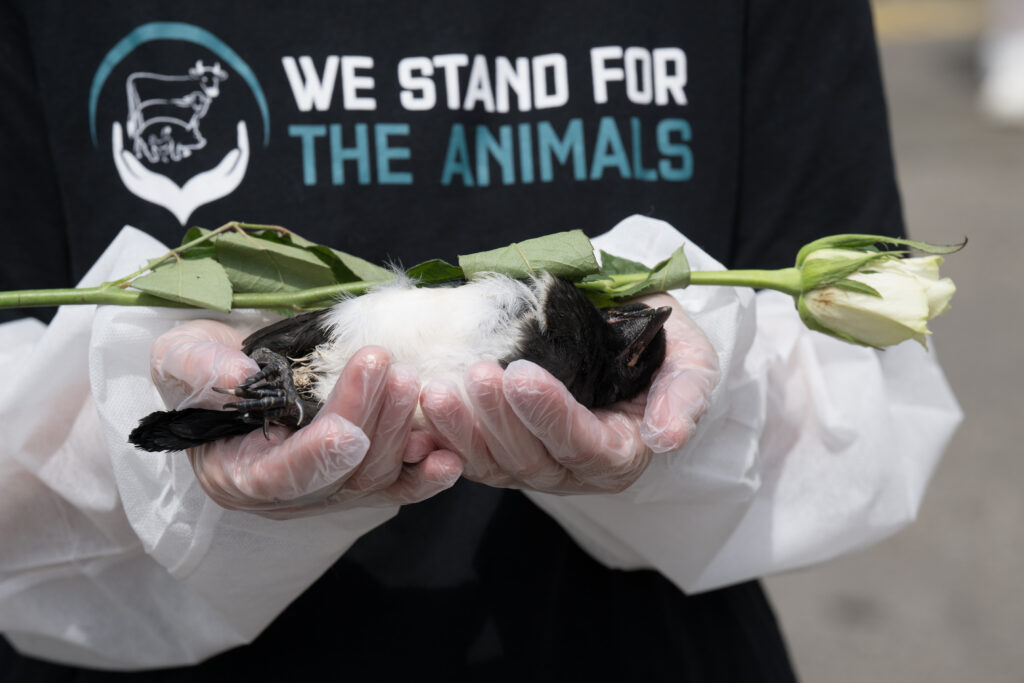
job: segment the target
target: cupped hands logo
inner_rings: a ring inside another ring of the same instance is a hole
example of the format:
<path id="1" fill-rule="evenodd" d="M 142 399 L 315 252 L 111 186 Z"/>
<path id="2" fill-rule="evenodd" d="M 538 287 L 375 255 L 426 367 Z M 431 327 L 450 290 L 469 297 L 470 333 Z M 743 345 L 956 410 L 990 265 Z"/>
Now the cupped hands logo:
<path id="1" fill-rule="evenodd" d="M 93 79 L 89 105 L 90 129 L 94 146 L 99 147 L 97 131 L 97 106 L 104 84 L 117 66 L 140 45 L 157 40 L 181 41 L 198 45 L 213 53 L 219 61 L 211 63 L 198 59 L 175 73 L 132 72 L 125 80 L 126 105 L 124 125 L 116 119 L 112 124 L 111 146 L 115 168 L 126 188 L 138 197 L 168 209 L 183 226 L 197 208 L 228 195 L 240 185 L 245 175 L 250 157 L 249 128 L 243 119 L 235 123 L 235 145 L 220 158 L 213 156 L 209 167 L 204 167 L 179 183 L 170 177 L 172 169 L 186 160 L 197 161 L 208 146 L 202 123 L 222 93 L 222 84 L 229 79 L 232 70 L 249 88 L 259 108 L 263 126 L 263 145 L 269 144 L 269 114 L 264 93 L 253 72 L 237 53 L 208 31 L 189 24 L 164 22 L 142 25 L 120 41 L 106 55 Z"/>
<path id="2" fill-rule="evenodd" d="M 231 193 L 239 186 L 245 174 L 249 158 L 248 132 L 245 121 L 238 121 L 237 126 L 237 147 L 227 153 L 217 166 L 193 176 L 180 186 L 169 177 L 151 170 L 136 158 L 136 154 L 124 149 L 121 123 L 113 122 L 112 141 L 114 161 L 120 177 L 127 189 L 140 198 L 168 209 L 183 226 L 195 209 Z"/>

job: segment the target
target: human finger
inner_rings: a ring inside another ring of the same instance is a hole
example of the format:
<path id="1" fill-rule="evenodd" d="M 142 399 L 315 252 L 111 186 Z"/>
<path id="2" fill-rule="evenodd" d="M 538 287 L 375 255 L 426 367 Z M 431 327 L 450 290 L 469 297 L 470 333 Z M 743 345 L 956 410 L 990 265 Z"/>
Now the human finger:
<path id="1" fill-rule="evenodd" d="M 367 434 L 372 434 L 375 430 L 386 387 L 386 381 L 391 363 L 390 354 L 380 346 L 367 346 L 360 349 L 349 359 L 320 410 L 318 416 L 332 414 L 341 416 L 358 426 Z"/>
<path id="2" fill-rule="evenodd" d="M 448 380 L 433 380 L 426 385 L 421 393 L 420 404 L 425 420 L 442 445 L 462 458 L 464 465 L 464 474 L 467 478 L 497 486 L 507 485 L 511 480 L 492 458 L 485 441 L 476 426 L 476 420 L 473 412 L 464 400 L 458 387 Z"/>
<path id="3" fill-rule="evenodd" d="M 178 409 L 189 407 L 219 408 L 225 401 L 224 396 L 213 391 L 213 387 L 233 387 L 243 382 L 246 378 L 259 370 L 255 362 L 239 350 L 241 343 L 241 333 L 222 323 L 209 320 L 193 320 L 182 324 L 163 334 L 155 341 L 150 354 L 151 375 L 166 405 Z"/>
<path id="4" fill-rule="evenodd" d="M 510 364 L 506 369 L 503 387 L 506 398 L 518 417 L 544 445 L 553 458 L 579 477 L 602 484 L 606 478 L 631 474 L 645 465 L 649 452 L 639 439 L 639 416 L 627 413 L 621 403 L 616 409 L 592 412 L 576 402 L 567 389 L 544 369 L 531 362 L 519 360 Z"/>
<path id="5" fill-rule="evenodd" d="M 640 432 L 641 438 L 654 452 L 665 452 L 681 448 L 694 434 L 697 423 L 709 407 L 712 393 L 720 378 L 717 355 L 703 331 L 687 316 L 673 315 L 666 323 L 666 359 L 652 379 Z"/>
<path id="6" fill-rule="evenodd" d="M 380 492 L 380 499 L 395 504 L 408 504 L 425 500 L 451 487 L 463 473 L 464 465 L 462 459 L 456 454 L 447 450 L 434 450 L 417 464 L 406 464 L 401 468 L 399 478 L 387 488 Z"/>
<path id="7" fill-rule="evenodd" d="M 383 396 L 374 431 L 370 435 L 370 447 L 363 462 L 346 484 L 345 489 L 355 492 L 371 492 L 385 488 L 393 483 L 400 476 L 419 396 L 419 383 L 415 369 L 405 365 L 393 365 L 389 370 L 385 383 Z"/>
<path id="8" fill-rule="evenodd" d="M 268 439 L 258 430 L 242 436 L 209 443 L 189 451 L 189 457 L 198 480 L 206 492 L 217 502 L 226 508 L 253 511 L 281 509 L 303 504 L 311 498 L 322 498 L 341 487 L 362 460 L 369 447 L 369 440 L 359 428 L 341 416 L 329 414 L 294 432 L 280 426 L 271 427 Z"/>
<path id="9" fill-rule="evenodd" d="M 550 490 L 559 487 L 566 477 L 566 471 L 551 455 L 534 433 L 522 422 L 505 397 L 503 388 L 504 372 L 496 362 L 480 362 L 471 367 L 467 373 L 466 388 L 467 394 L 482 424 L 480 430 L 491 458 L 503 472 L 530 488 L 538 490 Z"/>

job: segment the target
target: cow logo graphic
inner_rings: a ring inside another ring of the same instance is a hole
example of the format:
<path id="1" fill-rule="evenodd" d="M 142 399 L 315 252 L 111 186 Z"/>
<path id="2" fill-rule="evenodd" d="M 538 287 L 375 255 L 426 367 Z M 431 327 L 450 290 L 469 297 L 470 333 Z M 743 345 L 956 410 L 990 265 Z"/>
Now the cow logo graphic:
<path id="1" fill-rule="evenodd" d="M 219 84 L 229 76 L 217 63 L 212 67 L 205 66 L 200 59 L 185 75 L 166 75 L 143 72 L 132 73 L 127 80 L 128 116 L 126 131 L 131 140 L 136 158 L 146 158 L 151 162 L 176 162 L 191 156 L 194 150 L 202 149 L 207 143 L 200 130 L 200 120 L 207 114 L 212 102 L 220 93 Z"/>
<path id="2" fill-rule="evenodd" d="M 95 148 L 100 148 L 97 130 L 98 104 L 103 87 L 113 71 L 140 45 L 157 40 L 177 41 L 197 45 L 214 54 L 214 60 L 200 58 L 183 64 L 181 69 L 160 69 L 171 73 L 132 71 L 125 79 L 126 106 L 123 125 L 117 118 L 111 123 L 111 148 L 115 167 L 125 187 L 139 198 L 168 209 L 183 226 L 197 208 L 228 195 L 240 185 L 245 176 L 250 157 L 249 127 L 244 119 L 233 124 L 234 144 L 212 144 L 204 132 L 204 122 L 216 106 L 226 81 L 235 74 L 248 87 L 258 108 L 263 128 L 263 146 L 269 145 L 269 115 L 263 91 L 253 72 L 238 54 L 208 31 L 189 24 L 157 22 L 140 26 L 115 45 L 102 61 L 92 82 L 89 107 L 90 130 Z"/>

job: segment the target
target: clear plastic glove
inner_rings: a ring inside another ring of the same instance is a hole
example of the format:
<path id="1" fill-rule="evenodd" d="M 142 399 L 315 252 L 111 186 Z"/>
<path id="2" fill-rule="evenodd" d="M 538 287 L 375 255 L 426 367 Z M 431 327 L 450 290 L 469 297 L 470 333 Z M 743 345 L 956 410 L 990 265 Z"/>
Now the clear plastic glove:
<path id="1" fill-rule="evenodd" d="M 630 486 L 643 473 L 653 453 L 680 449 L 693 434 L 719 379 L 717 356 L 708 339 L 671 296 L 657 295 L 643 299 L 652 306 L 672 305 L 673 313 L 665 325 L 667 342 L 666 357 L 645 394 L 593 412 L 580 405 L 553 375 L 529 361 L 514 361 L 503 371 L 496 363 L 484 362 L 473 365 L 466 376 L 466 401 L 454 385 L 435 381 L 424 388 L 420 401 L 424 415 L 441 443 L 463 457 L 465 477 L 490 485 L 561 494 L 619 492 Z"/>
<path id="2" fill-rule="evenodd" d="M 421 501 L 451 486 L 461 474 L 462 462 L 453 454 L 439 447 L 426 432 L 412 430 L 420 387 L 414 369 L 391 364 L 388 352 L 380 347 L 365 347 L 353 356 L 321 410 L 311 423 L 296 431 L 279 425 L 271 426 L 268 440 L 259 428 L 247 435 L 216 441 L 187 451 L 198 481 L 212 499 L 225 508 L 250 511 L 277 519 L 316 514 L 353 506 L 399 505 Z M 159 337 L 151 352 L 151 375 L 169 408 L 198 407 L 219 408 L 226 400 L 211 387 L 233 387 L 258 370 L 257 364 L 240 351 L 242 334 L 216 321 L 200 320 L 186 323 Z"/>

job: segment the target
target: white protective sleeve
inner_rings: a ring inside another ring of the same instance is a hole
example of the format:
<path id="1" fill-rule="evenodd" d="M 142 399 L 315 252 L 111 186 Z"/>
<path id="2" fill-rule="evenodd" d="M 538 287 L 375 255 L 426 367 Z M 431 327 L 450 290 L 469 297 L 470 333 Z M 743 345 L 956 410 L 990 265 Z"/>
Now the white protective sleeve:
<path id="1" fill-rule="evenodd" d="M 149 377 L 148 350 L 157 336 L 181 320 L 212 315 L 207 311 L 106 307 L 64 307 L 48 328 L 29 320 L 0 325 L 0 371 L 7 379 L 0 392 L 0 629 L 22 652 L 60 661 L 107 668 L 142 668 L 195 662 L 252 639 L 361 535 L 393 516 L 395 509 L 353 510 L 281 522 L 219 508 L 202 494 L 185 459 L 135 451 L 124 439 L 140 416 L 163 407 Z M 910 344 L 881 353 L 850 346 L 802 329 L 789 298 L 763 294 L 756 297 L 748 289 L 694 288 L 676 293 L 719 350 L 724 378 L 694 439 L 680 452 L 658 456 L 637 484 L 619 495 L 561 497 L 530 494 L 597 558 L 614 567 L 655 567 L 690 593 L 824 559 L 881 538 L 913 518 L 929 476 L 958 421 L 959 411 L 932 356 Z M 671 253 L 684 238 L 665 223 L 634 216 L 597 241 L 602 249 L 634 260 L 654 262 Z M 166 248 L 137 230 L 126 228 L 83 281 L 83 286 L 123 276 Z M 703 252 L 686 247 L 694 269 L 721 267 Z M 235 312 L 230 320 L 250 328 L 262 323 L 260 314 Z"/>
<path id="2" fill-rule="evenodd" d="M 0 389 L 0 586 L 0 629 L 22 653 L 97 668 L 131 669 L 193 663 L 253 639 L 362 535 L 393 516 L 398 509 L 367 508 L 287 521 L 275 521 L 218 507 L 200 490 L 186 457 L 137 451 L 126 442 L 127 434 L 143 415 L 165 408 L 150 378 L 149 351 L 154 339 L 181 320 L 212 316 L 210 311 L 117 307 L 63 307 L 47 328 L 31 319 L 0 325 L 0 374 L 6 378 Z M 87 287 L 131 273 L 167 248 L 138 230 L 125 228 L 80 284 Z M 260 324 L 261 315 L 242 311 L 231 318 L 248 328 Z"/>
<path id="3" fill-rule="evenodd" d="M 720 287 L 696 287 L 672 292 L 706 333 L 719 355 L 722 378 L 692 440 L 679 451 L 658 455 L 638 481 L 621 494 L 566 497 L 529 493 L 531 499 L 560 522 L 582 547 L 609 566 L 621 568 L 653 567 L 690 594 L 826 560 L 882 539 L 914 520 L 929 479 L 963 415 L 934 356 L 913 340 L 883 351 L 851 345 L 808 329 L 799 321 L 792 298 L 776 292 Z M 684 243 L 684 236 L 664 222 L 634 215 L 594 241 L 598 249 L 653 266 Z M 692 270 L 719 270 L 723 266 L 689 242 L 684 248 Z"/>

